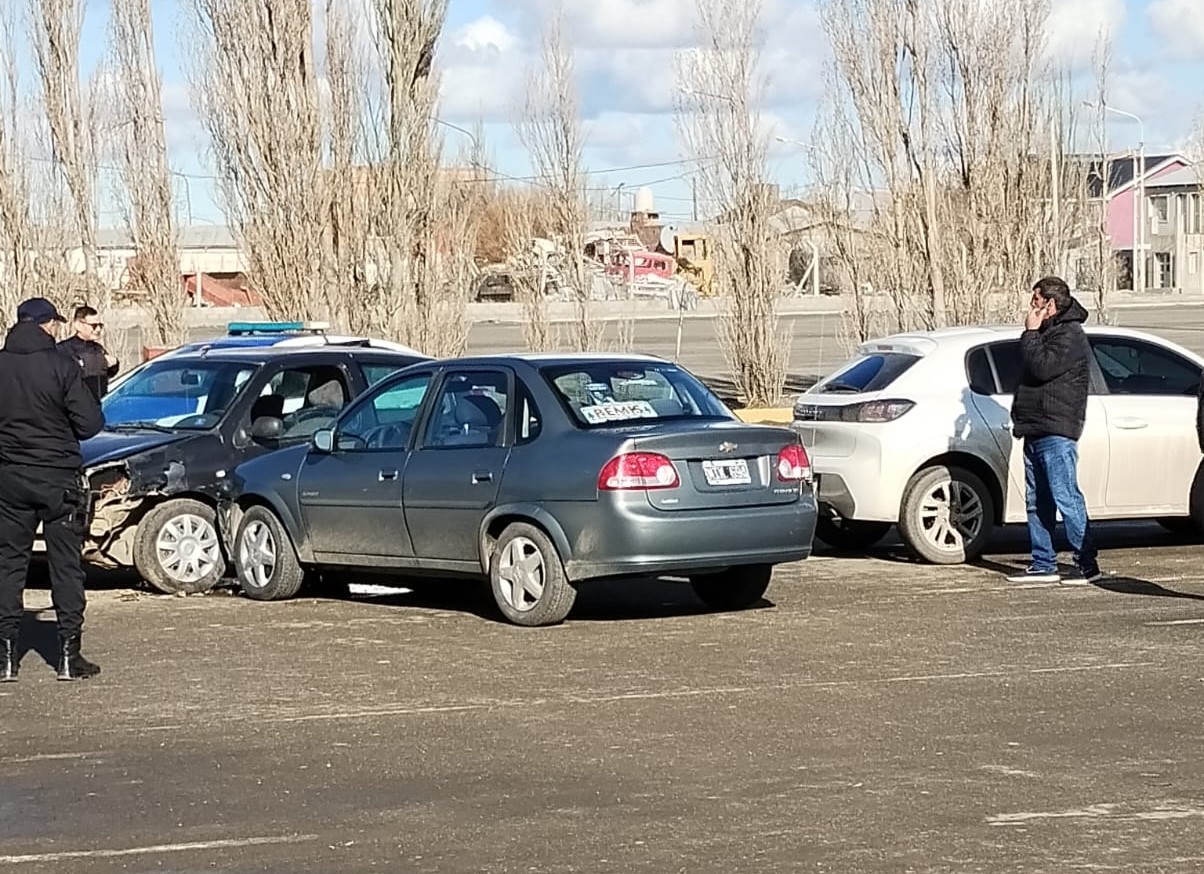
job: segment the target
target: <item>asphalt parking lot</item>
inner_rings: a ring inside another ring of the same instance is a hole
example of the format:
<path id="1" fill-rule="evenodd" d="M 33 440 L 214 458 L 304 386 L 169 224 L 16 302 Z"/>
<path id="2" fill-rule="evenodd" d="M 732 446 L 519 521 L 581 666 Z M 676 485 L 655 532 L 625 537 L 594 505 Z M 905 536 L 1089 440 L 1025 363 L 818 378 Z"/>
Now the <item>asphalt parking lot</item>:
<path id="1" fill-rule="evenodd" d="M 54 638 L 46 590 L 31 589 L 21 682 L 0 688 L 0 872 L 451 872 L 931 871 L 936 872 L 1197 871 L 1204 867 L 1204 718 L 1204 567 L 1201 549 L 1143 526 L 1102 528 L 1103 564 L 1115 575 L 1097 587 L 1009 586 L 997 571 L 1022 563 L 1023 533 L 1008 534 L 983 567 L 949 569 L 910 564 L 889 546 L 858 560 L 823 555 L 780 571 L 763 607 L 738 614 L 707 614 L 685 587 L 657 584 L 587 589 L 564 626 L 529 631 L 498 622 L 484 588 L 446 583 L 383 596 L 261 604 L 229 596 L 155 597 L 117 585 L 92 592 L 85 651 L 105 668 L 95 682 L 58 684 L 44 659 Z"/>

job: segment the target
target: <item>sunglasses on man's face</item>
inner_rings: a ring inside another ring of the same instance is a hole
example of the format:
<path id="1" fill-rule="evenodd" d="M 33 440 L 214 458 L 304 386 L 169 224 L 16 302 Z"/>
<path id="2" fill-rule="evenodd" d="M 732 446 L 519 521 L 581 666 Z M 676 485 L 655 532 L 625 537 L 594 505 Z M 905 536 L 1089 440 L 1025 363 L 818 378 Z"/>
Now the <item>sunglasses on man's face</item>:
<path id="1" fill-rule="evenodd" d="M 82 324 L 92 329 L 99 330 L 104 328 L 104 322 L 83 322 Z"/>

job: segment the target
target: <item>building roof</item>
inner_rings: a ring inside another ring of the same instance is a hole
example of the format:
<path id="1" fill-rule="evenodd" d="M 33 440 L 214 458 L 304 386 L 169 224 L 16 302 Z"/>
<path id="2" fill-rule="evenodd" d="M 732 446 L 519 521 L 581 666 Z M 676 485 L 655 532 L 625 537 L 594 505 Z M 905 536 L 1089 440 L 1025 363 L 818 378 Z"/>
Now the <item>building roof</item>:
<path id="1" fill-rule="evenodd" d="M 1177 161 L 1188 163 L 1186 158 L 1178 154 L 1145 155 L 1144 164 L 1132 155 L 1124 155 L 1108 156 L 1107 161 L 1109 180 L 1107 195 L 1113 195 L 1126 188 L 1134 182 L 1135 172 L 1139 167 L 1144 169 L 1143 176 L 1147 177 L 1165 165 Z M 1101 196 L 1103 171 L 1099 156 L 1077 156 L 1077 160 L 1086 162 L 1088 167 L 1088 192 L 1090 197 L 1097 198 Z"/>
<path id="2" fill-rule="evenodd" d="M 237 249 L 238 245 L 234 235 L 228 227 L 221 225 L 195 225 L 177 229 L 177 248 L 187 250 L 228 249 Z M 101 249 L 127 249 L 134 248 L 132 237 L 127 228 L 105 228 L 97 232 L 97 246 Z"/>
<path id="3" fill-rule="evenodd" d="M 1187 166 L 1179 169 L 1146 183 L 1146 188 L 1172 188 L 1187 187 L 1198 188 L 1204 186 L 1204 174 L 1198 166 Z"/>

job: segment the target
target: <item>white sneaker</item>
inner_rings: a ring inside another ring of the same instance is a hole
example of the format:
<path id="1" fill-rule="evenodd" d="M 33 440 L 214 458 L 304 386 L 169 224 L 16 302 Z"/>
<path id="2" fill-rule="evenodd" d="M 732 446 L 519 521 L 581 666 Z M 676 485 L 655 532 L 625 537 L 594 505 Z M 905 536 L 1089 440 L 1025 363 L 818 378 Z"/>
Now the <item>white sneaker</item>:
<path id="1" fill-rule="evenodd" d="M 1030 568 L 1021 573 L 1010 575 L 1005 580 L 1010 583 L 1020 584 L 1029 583 L 1043 583 L 1047 584 L 1058 583 L 1062 581 L 1062 577 L 1057 571 L 1049 572 L 1041 572 Z"/>

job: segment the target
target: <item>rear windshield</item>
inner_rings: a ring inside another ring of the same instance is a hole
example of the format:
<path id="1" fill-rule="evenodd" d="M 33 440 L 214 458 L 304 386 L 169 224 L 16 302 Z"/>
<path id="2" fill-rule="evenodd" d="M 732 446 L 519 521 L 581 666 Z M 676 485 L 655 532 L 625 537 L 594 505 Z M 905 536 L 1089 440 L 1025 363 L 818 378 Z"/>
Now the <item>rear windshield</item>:
<path id="1" fill-rule="evenodd" d="M 623 424 L 648 423 L 659 420 L 708 419 L 733 419 L 733 415 L 716 396 L 692 375 L 671 364 L 647 364 L 643 362 L 584 362 L 579 364 L 545 367 L 541 371 L 576 424 L 584 428 L 607 427 Z"/>
<path id="2" fill-rule="evenodd" d="M 851 394 L 877 392 L 886 389 L 900 376 L 920 360 L 920 356 L 895 352 L 884 352 L 860 356 L 854 359 L 835 372 L 818 383 L 812 390 L 816 393 L 834 393 Z"/>

